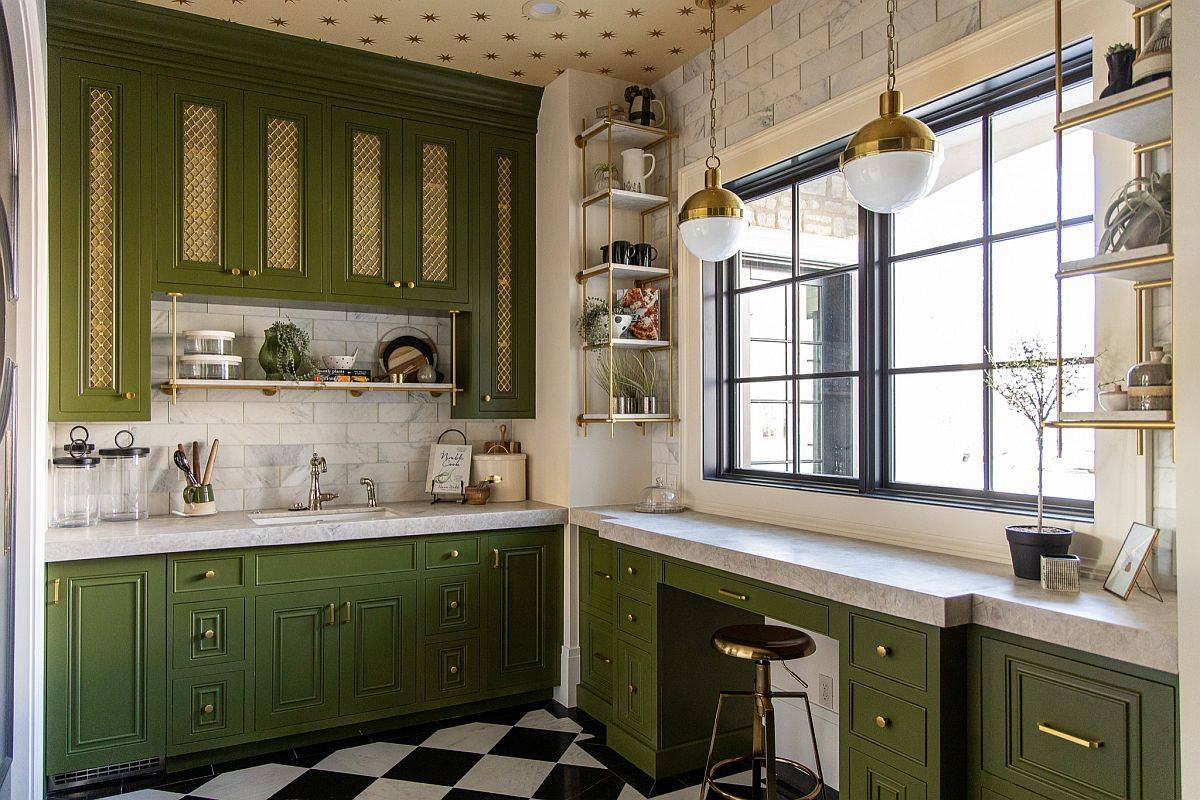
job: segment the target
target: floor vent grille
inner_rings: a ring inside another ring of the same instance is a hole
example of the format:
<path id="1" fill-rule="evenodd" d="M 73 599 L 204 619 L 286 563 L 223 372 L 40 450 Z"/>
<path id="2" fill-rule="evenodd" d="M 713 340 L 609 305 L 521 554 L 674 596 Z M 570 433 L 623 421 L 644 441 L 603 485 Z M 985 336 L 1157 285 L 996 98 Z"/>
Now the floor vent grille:
<path id="1" fill-rule="evenodd" d="M 51 776 L 47 778 L 48 790 L 52 792 L 95 783 L 156 772 L 164 769 L 165 757 L 159 756 L 111 765 L 74 771 Z"/>

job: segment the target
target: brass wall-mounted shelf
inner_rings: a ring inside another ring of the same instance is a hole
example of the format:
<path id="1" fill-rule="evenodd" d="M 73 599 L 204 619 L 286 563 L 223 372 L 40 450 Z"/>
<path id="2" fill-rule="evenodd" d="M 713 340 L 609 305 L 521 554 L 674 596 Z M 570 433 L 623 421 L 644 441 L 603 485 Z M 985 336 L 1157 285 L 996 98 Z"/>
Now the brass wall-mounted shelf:
<path id="1" fill-rule="evenodd" d="M 1170 78 L 1164 78 L 1124 91 L 1063 113 L 1061 119 L 1054 129 L 1059 132 L 1082 127 L 1139 145 L 1168 141 L 1172 134 L 1172 91 Z"/>
<path id="2" fill-rule="evenodd" d="M 294 390 L 309 391 L 322 390 L 345 391 L 356 397 L 369 392 L 427 392 L 439 397 L 442 393 L 464 391 L 448 383 L 404 383 L 329 381 L 224 380 L 216 379 L 176 379 L 164 382 L 159 386 L 164 393 L 172 396 L 189 389 L 241 390 L 260 391 L 267 396 L 272 396 L 283 390 Z"/>
<path id="3" fill-rule="evenodd" d="M 1098 275 L 1136 282 L 1169 280 L 1172 276 L 1174 256 L 1168 244 L 1161 244 L 1132 250 L 1100 255 L 1092 258 L 1062 263 L 1056 277 L 1061 280 L 1079 276 Z"/>

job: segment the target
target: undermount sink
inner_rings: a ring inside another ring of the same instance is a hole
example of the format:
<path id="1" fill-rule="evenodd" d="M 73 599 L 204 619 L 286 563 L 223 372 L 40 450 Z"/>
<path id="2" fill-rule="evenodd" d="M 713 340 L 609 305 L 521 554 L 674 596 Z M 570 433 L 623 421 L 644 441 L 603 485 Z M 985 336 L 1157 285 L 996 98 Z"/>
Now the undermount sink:
<path id="1" fill-rule="evenodd" d="M 297 511 L 283 510 L 251 512 L 248 516 L 253 523 L 260 526 L 272 526 L 293 524 L 311 524 L 382 519 L 397 516 L 391 509 L 380 506 L 344 506 L 315 510 L 303 510 Z"/>

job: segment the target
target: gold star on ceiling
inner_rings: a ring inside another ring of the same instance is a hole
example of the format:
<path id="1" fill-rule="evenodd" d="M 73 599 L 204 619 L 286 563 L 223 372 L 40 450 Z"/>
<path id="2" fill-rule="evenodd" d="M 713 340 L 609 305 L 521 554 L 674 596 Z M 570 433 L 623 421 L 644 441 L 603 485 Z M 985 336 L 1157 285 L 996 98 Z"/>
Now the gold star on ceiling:
<path id="1" fill-rule="evenodd" d="M 269 23 L 277 27 L 284 27 L 288 25 L 287 21 L 279 17 L 273 17 L 269 19 Z"/>
<path id="2" fill-rule="evenodd" d="M 652 65 L 647 65 L 642 67 L 642 71 L 646 73 L 652 73 L 656 71 L 656 67 Z"/>
<path id="3" fill-rule="evenodd" d="M 421 15 L 423 20 L 426 22 L 436 22 L 440 20 L 440 17 L 434 13 L 426 12 Z"/>
<path id="4" fill-rule="evenodd" d="M 746 10 L 747 6 L 741 3 L 736 3 L 731 5 L 729 9 L 731 13 L 740 13 Z"/>
<path id="5" fill-rule="evenodd" d="M 586 50 L 580 50 L 576 52 L 576 56 L 581 59 L 585 59 L 591 57 L 591 52 Z"/>
<path id="6" fill-rule="evenodd" d="M 622 51 L 622 55 L 628 58 L 636 56 L 638 53 L 638 51 L 634 49 L 627 49 Z"/>
<path id="7" fill-rule="evenodd" d="M 669 52 L 673 55 L 678 55 L 683 52 L 683 48 L 678 46 L 670 48 Z"/>
<path id="8" fill-rule="evenodd" d="M 469 35 L 462 33 L 457 33 L 454 37 L 458 42 L 463 43 L 470 41 L 472 39 Z"/>
<path id="9" fill-rule="evenodd" d="M 386 24 L 389 22 L 389 18 L 380 14 L 376 14 L 371 16 L 371 20 L 377 24 Z"/>
<path id="10" fill-rule="evenodd" d="M 523 77 L 525 73 L 521 70 L 517 69 L 513 69 L 510 74 L 514 77 Z"/>
<path id="11" fill-rule="evenodd" d="M 359 37 L 358 41 L 363 45 L 370 46 L 375 44 L 375 40 L 371 37 Z"/>
<path id="12" fill-rule="evenodd" d="M 567 34 L 563 32 L 555 32 L 551 34 L 551 35 L 554 40 L 558 41 L 562 41 L 567 38 Z"/>
<path id="13" fill-rule="evenodd" d="M 488 21 L 491 15 L 486 12 L 482 11 L 477 11 L 472 14 L 473 18 L 477 21 Z"/>
<path id="14" fill-rule="evenodd" d="M 608 67 L 602 67 L 597 71 L 602 75 L 606 76 L 612 74 L 612 69 Z"/>
<path id="15" fill-rule="evenodd" d="M 636 18 L 641 16 L 644 12 L 639 8 L 630 8 L 625 12 L 628 18 Z"/>
<path id="16" fill-rule="evenodd" d="M 504 40 L 511 42 L 516 41 L 520 38 L 516 33 L 506 32 L 503 36 Z"/>
<path id="17" fill-rule="evenodd" d="M 679 8 L 678 13 L 683 16 L 689 16 L 694 13 L 696 9 L 691 6 L 686 6 Z"/>
<path id="18" fill-rule="evenodd" d="M 443 53 L 439 55 L 439 60 L 444 63 L 448 63 L 454 60 L 454 56 L 450 54 Z"/>
<path id="19" fill-rule="evenodd" d="M 496 60 L 500 57 L 494 52 L 486 52 L 483 57 L 488 60 Z"/>
<path id="20" fill-rule="evenodd" d="M 615 38 L 615 33 L 610 30 L 606 30 L 599 34 L 602 39 L 609 40 Z"/>
<path id="21" fill-rule="evenodd" d="M 529 57 L 535 60 L 540 60 L 544 58 L 544 53 L 540 51 L 529 52 Z"/>
<path id="22" fill-rule="evenodd" d="M 339 22 L 337 19 L 329 16 L 324 16 L 319 19 L 321 23 L 327 26 L 337 25 Z"/>
<path id="23" fill-rule="evenodd" d="M 697 29 L 697 33 L 706 36 L 710 34 L 711 30 L 708 25 Z"/>
<path id="24" fill-rule="evenodd" d="M 574 16 L 582 20 L 586 20 L 592 16 L 592 12 L 586 9 L 579 9 L 573 12 Z"/>
<path id="25" fill-rule="evenodd" d="M 407 35 L 407 42 L 414 44 L 418 44 L 422 43 L 423 39 L 420 35 Z"/>
<path id="26" fill-rule="evenodd" d="M 648 35 L 652 38 L 661 38 L 664 34 L 663 30 L 659 29 L 654 29 L 649 31 Z"/>

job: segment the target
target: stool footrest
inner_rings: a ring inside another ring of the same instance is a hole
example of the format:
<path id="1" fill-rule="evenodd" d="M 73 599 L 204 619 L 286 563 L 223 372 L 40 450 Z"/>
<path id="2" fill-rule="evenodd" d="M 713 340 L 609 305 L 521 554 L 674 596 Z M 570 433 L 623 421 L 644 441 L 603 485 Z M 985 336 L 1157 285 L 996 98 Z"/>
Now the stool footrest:
<path id="1" fill-rule="evenodd" d="M 716 785 L 717 780 L 713 776 L 724 768 L 737 765 L 751 770 L 756 764 L 765 765 L 766 760 L 763 756 L 743 755 L 722 760 L 711 766 L 704 776 L 704 783 L 707 788 L 726 800 L 754 800 L 754 787 L 747 787 L 751 794 L 745 795 L 738 795 Z M 815 787 L 808 793 L 794 800 L 813 800 L 823 794 L 823 781 L 812 769 L 794 760 L 776 756 L 774 760 L 778 764 L 785 764 L 812 778 Z"/>

